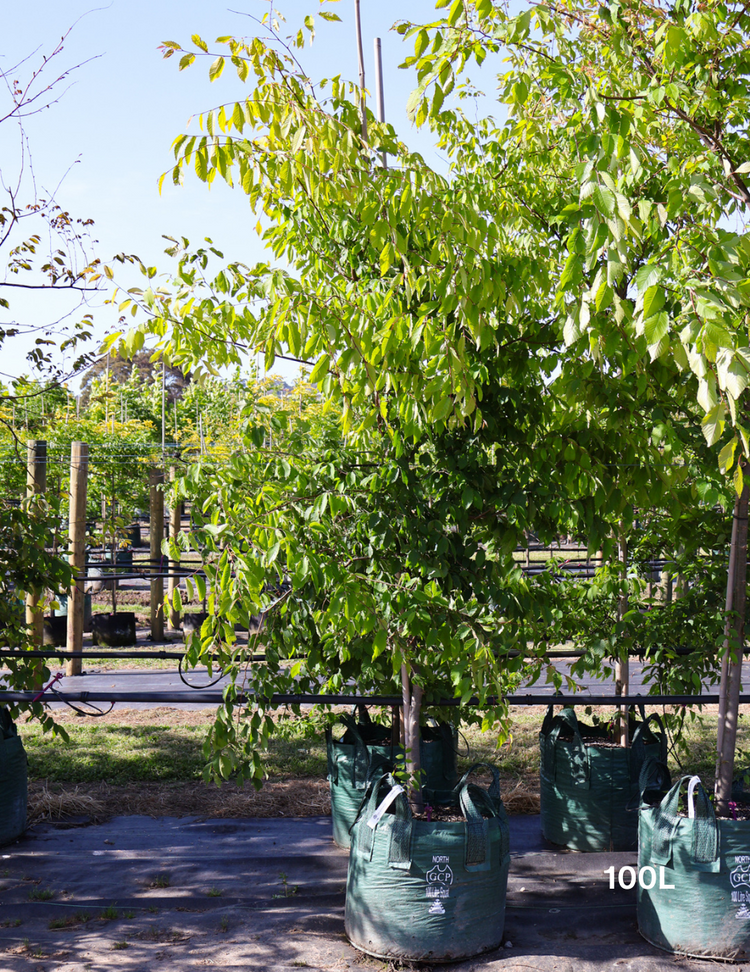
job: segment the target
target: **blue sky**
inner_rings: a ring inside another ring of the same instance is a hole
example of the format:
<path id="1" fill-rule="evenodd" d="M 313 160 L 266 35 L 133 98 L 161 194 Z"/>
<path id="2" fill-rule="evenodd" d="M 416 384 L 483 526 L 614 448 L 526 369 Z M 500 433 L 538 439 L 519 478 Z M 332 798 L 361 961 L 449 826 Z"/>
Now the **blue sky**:
<path id="1" fill-rule="evenodd" d="M 251 262 L 262 254 L 243 195 L 216 182 L 210 191 L 195 179 L 187 179 L 184 187 L 174 187 L 166 180 L 161 197 L 157 188 L 158 176 L 171 165 L 170 145 L 175 136 L 185 130 L 191 114 L 240 97 L 244 88 L 230 71 L 212 86 L 207 79 L 208 60 L 179 73 L 176 58 L 164 61 L 157 47 L 164 39 L 190 44 L 190 34 L 199 33 L 209 44 L 219 35 L 248 36 L 259 29 L 247 16 L 213 0 L 116 0 L 98 9 L 77 0 L 29 0 L 24 5 L 5 1 L 0 52 L 4 69 L 30 54 L 32 62 L 51 50 L 68 28 L 75 24 L 58 63 L 67 68 L 93 57 L 72 75 L 73 84 L 56 105 L 26 122 L 37 183 L 47 193 L 60 184 L 56 197 L 65 210 L 95 221 L 96 252 L 106 261 L 119 252 L 137 253 L 146 263 L 169 269 L 162 235 L 185 236 L 196 242 L 208 236 L 230 258 Z M 362 1 L 363 30 L 368 89 L 374 91 L 373 38 L 382 37 L 387 119 L 396 126 L 402 138 L 438 165 L 428 134 L 415 131 L 406 118 L 405 105 L 414 83 L 414 74 L 397 69 L 413 45 L 389 29 L 400 18 L 426 23 L 435 18 L 433 0 Z M 352 0 L 325 5 L 341 17 L 343 24 L 319 23 L 315 44 L 304 52 L 304 63 L 314 80 L 339 73 L 352 80 L 358 77 Z M 67 308 L 64 297 L 22 298 L 13 296 L 12 317 L 40 322 L 60 316 Z M 304 15 L 321 9 L 313 2 L 282 0 L 274 6 L 285 15 L 290 33 L 301 25 Z M 0 371 L 10 375 L 26 371 L 21 341 L 6 342 Z M 14 143 L 6 122 L 0 142 L 0 165 L 6 178 L 14 166 Z M 267 0 L 235 0 L 231 8 L 260 17 L 269 7 Z M 98 336 L 114 324 L 113 312 L 92 301 Z"/>

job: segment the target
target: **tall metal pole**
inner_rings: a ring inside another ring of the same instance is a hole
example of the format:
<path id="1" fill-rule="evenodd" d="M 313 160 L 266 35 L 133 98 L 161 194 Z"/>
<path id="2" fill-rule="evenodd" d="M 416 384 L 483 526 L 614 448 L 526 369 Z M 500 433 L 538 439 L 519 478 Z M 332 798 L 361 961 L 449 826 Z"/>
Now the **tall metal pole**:
<path id="1" fill-rule="evenodd" d="M 68 600 L 67 631 L 66 645 L 68 652 L 80 652 L 82 648 L 84 619 L 85 582 L 84 578 L 86 555 L 86 519 L 88 464 L 89 457 L 88 444 L 74 440 L 71 445 L 69 512 L 69 561 L 74 577 Z M 66 663 L 66 672 L 67 676 L 80 675 L 82 664 L 81 657 L 71 657 Z"/>
<path id="2" fill-rule="evenodd" d="M 376 99 L 378 120 L 382 123 L 385 123 L 384 93 L 382 62 L 381 39 L 377 36 L 374 40 L 375 67 L 376 83 Z M 388 169 L 387 155 L 384 151 L 380 153 L 382 168 Z"/>
<path id="3" fill-rule="evenodd" d="M 359 83 L 361 100 L 362 134 L 363 141 L 367 143 L 368 137 L 365 103 L 365 71 L 362 38 L 360 8 L 360 0 L 355 0 L 355 24 L 359 71 Z"/>

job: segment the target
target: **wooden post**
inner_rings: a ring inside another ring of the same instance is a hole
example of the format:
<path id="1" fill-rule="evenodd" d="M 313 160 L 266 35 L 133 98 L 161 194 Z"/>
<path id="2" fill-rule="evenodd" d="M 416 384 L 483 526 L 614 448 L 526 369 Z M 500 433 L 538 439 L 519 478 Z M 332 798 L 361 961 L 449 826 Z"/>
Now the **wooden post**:
<path id="1" fill-rule="evenodd" d="M 27 497 L 29 501 L 46 492 L 47 454 L 47 445 L 45 440 L 27 440 Z M 44 613 L 37 606 L 42 594 L 42 589 L 34 589 L 26 592 L 26 622 L 30 643 L 37 647 L 41 647 L 43 643 Z M 30 501 L 31 512 L 34 516 L 33 505 Z"/>
<path id="2" fill-rule="evenodd" d="M 162 558 L 161 548 L 164 525 L 164 494 L 162 488 L 164 481 L 164 472 L 156 469 L 151 469 L 149 474 L 150 496 L 150 558 L 152 570 L 158 570 Z M 152 577 L 150 593 L 150 615 L 151 637 L 153 641 L 159 642 L 164 641 L 163 581 L 161 577 Z"/>
<path id="3" fill-rule="evenodd" d="M 626 642 L 625 651 L 620 653 L 615 665 L 616 688 L 615 686 L 616 695 L 627 695 L 629 691 L 629 666 L 628 647 Z M 620 523 L 618 534 L 618 560 L 623 566 L 621 583 L 626 583 L 628 552 L 624 524 Z M 629 743 L 628 707 L 618 707 L 619 743 L 621 747 L 627 747 Z M 622 593 L 619 598 L 617 612 L 618 621 L 622 621 L 629 608 L 629 599 L 627 593 Z"/>
<path id="4" fill-rule="evenodd" d="M 68 599 L 67 632 L 66 644 L 68 652 L 78 652 L 82 651 L 84 616 L 85 581 L 81 575 L 85 572 L 86 546 L 86 523 L 88 460 L 89 456 L 88 445 L 75 440 L 71 445 L 69 510 L 69 562 L 74 574 L 74 579 Z M 66 666 L 66 676 L 81 675 L 82 659 L 78 657 L 68 659 Z"/>
<path id="5" fill-rule="evenodd" d="M 731 587 L 731 614 L 727 615 L 726 625 L 725 658 L 723 662 L 720 690 L 720 719 L 717 743 L 717 760 L 715 790 L 715 800 L 717 811 L 723 815 L 728 813 L 728 803 L 731 799 L 743 658 L 747 576 L 748 516 L 748 501 L 750 493 L 747 477 L 750 470 L 743 460 L 741 467 L 745 477 L 745 483 L 741 496 L 736 498 L 735 504 L 727 598 L 729 604 Z M 731 648 L 735 648 L 736 656 L 732 657 Z"/>
<path id="6" fill-rule="evenodd" d="M 170 561 L 170 576 L 168 580 L 169 618 L 169 629 L 178 630 L 180 626 L 180 612 L 174 609 L 173 602 L 174 591 L 179 587 L 179 578 L 174 576 L 180 566 L 180 559 Z M 181 525 L 181 504 L 178 500 L 170 510 L 169 536 L 171 541 L 176 544 Z M 177 471 L 175 466 L 170 466 L 170 482 L 175 483 Z"/>

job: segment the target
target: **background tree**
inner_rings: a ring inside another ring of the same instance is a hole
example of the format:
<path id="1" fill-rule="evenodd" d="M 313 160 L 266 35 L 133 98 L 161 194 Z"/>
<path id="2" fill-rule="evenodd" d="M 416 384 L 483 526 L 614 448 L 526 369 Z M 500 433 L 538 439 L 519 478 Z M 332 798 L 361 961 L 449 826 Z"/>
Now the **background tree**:
<path id="1" fill-rule="evenodd" d="M 543 4 L 511 16 L 505 8 L 484 0 L 475 4 L 455 0 L 446 18 L 424 28 L 410 27 L 416 37 L 414 62 L 422 85 L 413 105 L 420 120 L 429 119 L 449 138 L 455 121 L 442 105 L 445 89 L 459 82 L 466 63 L 499 53 L 510 61 L 502 66 L 500 99 L 510 110 L 507 124 L 496 126 L 501 146 L 525 153 L 532 165 L 548 147 L 564 145 L 579 161 L 560 198 L 556 223 L 569 254 L 555 287 L 557 306 L 565 317 L 565 341 L 574 353 L 609 356 L 614 348 L 628 352 L 633 368 L 623 369 L 623 377 L 658 361 L 672 361 L 677 368 L 695 374 L 706 442 L 719 448 L 719 466 L 732 477 L 737 494 L 726 603 L 727 624 L 722 676 L 716 788 L 718 807 L 726 813 L 732 780 L 742 648 L 744 644 L 747 485 L 745 471 L 750 450 L 746 393 L 750 375 L 747 329 L 749 247 L 742 223 L 750 197 L 745 178 L 749 168 L 747 135 L 748 13 L 743 3 L 676 4 L 667 9 L 649 3 Z"/>

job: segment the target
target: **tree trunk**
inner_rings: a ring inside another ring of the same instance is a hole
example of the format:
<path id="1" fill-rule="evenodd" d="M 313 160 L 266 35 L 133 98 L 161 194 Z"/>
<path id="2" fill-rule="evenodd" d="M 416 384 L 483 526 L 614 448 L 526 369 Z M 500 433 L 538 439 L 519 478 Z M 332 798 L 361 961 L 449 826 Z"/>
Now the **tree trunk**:
<path id="1" fill-rule="evenodd" d="M 29 514 L 35 518 L 39 517 L 39 508 L 33 501 L 47 492 L 47 442 L 43 440 L 27 440 L 27 493 Z M 36 648 L 41 648 L 43 644 L 44 612 L 38 607 L 44 590 L 35 588 L 26 592 L 25 600 L 26 622 L 30 643 Z M 38 668 L 40 672 L 44 664 L 39 663 Z"/>
<path id="2" fill-rule="evenodd" d="M 617 695 L 627 695 L 629 691 L 629 663 L 628 646 L 626 642 L 625 648 L 616 662 L 615 671 L 616 683 L 615 690 Z M 618 533 L 618 560 L 623 566 L 621 583 L 625 583 L 627 575 L 628 547 L 623 523 L 619 523 Z M 618 707 L 618 740 L 621 747 L 627 748 L 629 741 L 628 707 Z M 629 598 L 627 592 L 620 594 L 618 601 L 617 614 L 618 622 L 622 621 L 629 608 Z"/>
<path id="3" fill-rule="evenodd" d="M 747 572 L 748 516 L 748 499 L 750 495 L 750 485 L 745 478 L 742 494 L 735 501 L 730 564 L 733 569 L 728 578 L 728 584 L 732 589 L 732 610 L 727 614 L 725 645 L 725 657 L 722 667 L 720 699 L 723 704 L 723 716 L 719 725 L 715 793 L 716 810 L 723 815 L 728 815 L 734 771 L 734 764 L 743 655 Z M 741 459 L 741 467 L 746 478 L 749 470 L 747 464 Z M 727 602 L 730 600 L 728 589 Z"/>
<path id="4" fill-rule="evenodd" d="M 734 597 L 735 563 L 736 559 L 738 520 L 741 498 L 736 495 L 733 513 L 725 604 L 725 640 L 729 636 L 730 622 L 730 616 L 733 609 Z M 729 657 L 726 652 L 722 660 L 717 735 L 717 773 L 714 786 L 718 786 L 718 753 L 722 752 L 724 722 L 726 711 L 728 676 L 728 665 Z"/>
<path id="5" fill-rule="evenodd" d="M 404 741 L 405 760 L 408 777 L 408 790 L 409 800 L 415 812 L 421 812 L 423 808 L 421 792 L 420 725 L 420 720 L 422 697 L 422 687 L 412 682 L 408 667 L 404 662 L 401 669 L 403 709 Z"/>

